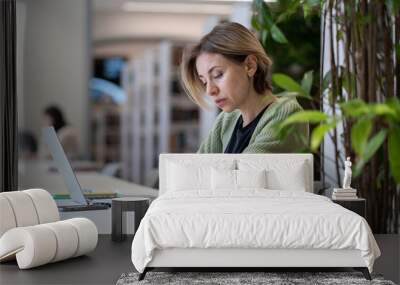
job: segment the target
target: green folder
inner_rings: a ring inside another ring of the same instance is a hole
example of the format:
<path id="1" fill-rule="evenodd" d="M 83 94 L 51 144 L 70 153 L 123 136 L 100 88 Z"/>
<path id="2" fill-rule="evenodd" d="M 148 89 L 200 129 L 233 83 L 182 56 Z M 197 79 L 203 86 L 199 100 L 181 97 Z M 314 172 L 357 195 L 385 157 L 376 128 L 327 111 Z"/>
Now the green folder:
<path id="1" fill-rule="evenodd" d="M 118 197 L 118 195 L 117 193 L 109 192 L 96 192 L 94 193 L 84 193 L 85 198 L 90 199 L 109 199 Z M 59 194 L 53 194 L 53 197 L 55 200 L 70 199 L 70 194 L 65 193 L 61 193 Z"/>

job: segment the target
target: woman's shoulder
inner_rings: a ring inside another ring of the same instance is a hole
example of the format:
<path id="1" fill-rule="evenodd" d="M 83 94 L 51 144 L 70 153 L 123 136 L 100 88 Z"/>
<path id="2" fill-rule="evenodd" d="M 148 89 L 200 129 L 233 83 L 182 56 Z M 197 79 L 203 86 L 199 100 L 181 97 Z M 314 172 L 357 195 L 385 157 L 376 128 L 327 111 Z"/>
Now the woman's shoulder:
<path id="1" fill-rule="evenodd" d="M 280 107 L 280 110 L 285 111 L 295 111 L 304 110 L 298 102 L 296 98 L 292 97 L 278 97 L 275 103 L 274 103 L 275 105 Z"/>
<path id="2" fill-rule="evenodd" d="M 59 129 L 57 134 L 59 137 L 59 139 L 69 138 L 73 137 L 77 137 L 78 135 L 77 131 L 73 126 L 67 125 Z"/>
<path id="3" fill-rule="evenodd" d="M 272 107 L 273 112 L 266 112 L 273 116 L 273 117 L 277 119 L 281 119 L 285 118 L 298 111 L 304 110 L 303 109 L 296 99 L 297 98 L 278 97 L 271 107 Z"/>
<path id="4" fill-rule="evenodd" d="M 68 134 L 76 133 L 76 131 L 75 127 L 74 127 L 71 125 L 66 125 L 64 126 L 58 130 L 59 133 L 63 133 Z"/>

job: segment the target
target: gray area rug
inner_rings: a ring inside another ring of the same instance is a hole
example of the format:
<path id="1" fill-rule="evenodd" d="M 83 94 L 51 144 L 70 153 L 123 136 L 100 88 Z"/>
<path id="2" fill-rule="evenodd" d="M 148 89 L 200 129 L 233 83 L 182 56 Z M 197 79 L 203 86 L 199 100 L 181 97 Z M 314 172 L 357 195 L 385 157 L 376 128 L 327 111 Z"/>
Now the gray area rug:
<path id="1" fill-rule="evenodd" d="M 366 284 L 375 284 L 396 285 L 392 281 L 384 280 L 382 276 L 378 275 L 372 275 L 373 281 L 366 280 L 361 272 L 148 272 L 144 280 L 138 281 L 139 273 L 132 273 L 122 274 L 116 284 L 123 285 L 167 284 L 175 285 L 194 284 L 211 284 L 215 285 L 219 284 L 224 285 L 241 284 L 281 284 L 285 285 L 298 284 L 325 284 L 329 285 Z"/>

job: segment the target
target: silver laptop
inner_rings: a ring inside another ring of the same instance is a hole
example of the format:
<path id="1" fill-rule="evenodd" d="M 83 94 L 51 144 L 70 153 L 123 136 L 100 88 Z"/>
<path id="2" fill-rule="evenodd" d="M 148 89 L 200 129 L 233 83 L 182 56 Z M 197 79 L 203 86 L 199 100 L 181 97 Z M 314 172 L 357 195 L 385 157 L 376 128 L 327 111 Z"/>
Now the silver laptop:
<path id="1" fill-rule="evenodd" d="M 74 211 L 93 210 L 106 209 L 110 207 L 110 203 L 98 202 L 91 201 L 85 198 L 83 191 L 75 175 L 58 138 L 54 128 L 52 127 L 45 127 L 42 131 L 43 138 L 49 149 L 56 167 L 58 171 L 63 177 L 65 183 L 69 192 L 71 199 L 60 200 L 56 200 L 57 205 L 61 211 Z"/>

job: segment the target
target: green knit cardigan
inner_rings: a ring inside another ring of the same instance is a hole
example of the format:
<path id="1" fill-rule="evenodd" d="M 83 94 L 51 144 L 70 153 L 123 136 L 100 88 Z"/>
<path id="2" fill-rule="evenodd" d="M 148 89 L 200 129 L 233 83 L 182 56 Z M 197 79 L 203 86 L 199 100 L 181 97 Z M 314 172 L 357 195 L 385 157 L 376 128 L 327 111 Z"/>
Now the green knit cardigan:
<path id="1" fill-rule="evenodd" d="M 296 124 L 291 132 L 283 139 L 280 138 L 276 129 L 277 123 L 281 122 L 292 114 L 302 109 L 296 99 L 292 98 L 280 98 L 272 103 L 264 113 L 257 125 L 253 133 L 248 146 L 244 149 L 243 153 L 284 153 L 297 152 L 303 149 L 308 141 L 309 132 L 309 128 L 308 124 Z M 238 109 L 229 113 L 221 112 L 218 116 L 214 125 L 207 138 L 201 144 L 198 153 L 223 153 L 229 142 L 233 132 L 236 123 L 241 114 Z"/>

